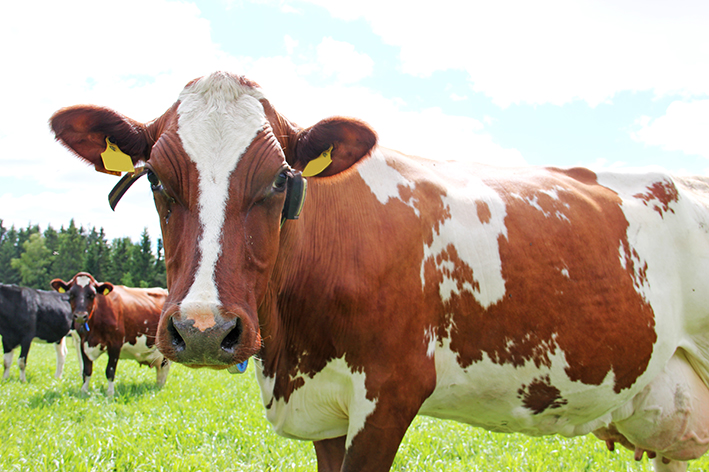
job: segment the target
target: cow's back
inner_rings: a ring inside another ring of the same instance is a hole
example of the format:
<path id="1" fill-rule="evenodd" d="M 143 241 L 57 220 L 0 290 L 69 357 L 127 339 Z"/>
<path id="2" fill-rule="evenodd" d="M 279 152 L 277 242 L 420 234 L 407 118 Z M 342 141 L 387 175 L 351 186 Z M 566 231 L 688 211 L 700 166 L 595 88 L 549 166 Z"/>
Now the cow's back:
<path id="1" fill-rule="evenodd" d="M 123 341 L 120 357 L 131 359 L 150 365 L 162 362 L 163 358 L 155 346 L 155 339 L 161 311 L 167 296 L 167 290 L 160 288 L 135 288 L 117 285 L 108 296 L 113 307 L 120 311 L 120 316 L 123 332 Z"/>
<path id="2" fill-rule="evenodd" d="M 37 326 L 36 337 L 48 342 L 57 342 L 69 333 L 72 323 L 72 318 L 71 307 L 68 300 L 68 295 L 50 291 L 36 290 L 37 304 Z"/>

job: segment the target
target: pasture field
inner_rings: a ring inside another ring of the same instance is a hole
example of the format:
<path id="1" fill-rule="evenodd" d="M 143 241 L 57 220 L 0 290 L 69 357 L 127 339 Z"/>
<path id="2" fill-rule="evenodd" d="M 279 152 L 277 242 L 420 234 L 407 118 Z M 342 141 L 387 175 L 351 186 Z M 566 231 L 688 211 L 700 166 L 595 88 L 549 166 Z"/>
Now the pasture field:
<path id="1" fill-rule="evenodd" d="M 27 384 L 20 384 L 16 360 L 9 380 L 0 384 L 0 471 L 182 471 L 316 471 L 315 454 L 311 443 L 284 439 L 272 433 L 266 420 L 252 366 L 244 375 L 231 375 L 224 371 L 193 370 L 180 365 L 173 365 L 164 390 L 155 389 L 155 372 L 130 361 L 120 361 L 117 369 L 115 398 L 106 399 L 105 354 L 96 362 L 89 396 L 80 393 L 80 375 L 75 351 L 70 340 L 64 379 L 54 380 L 55 352 L 53 346 L 35 342 L 30 353 Z M 396 471 L 560 471 L 652 471 L 651 461 L 634 462 L 631 452 L 618 446 L 615 452 L 607 451 L 604 443 L 591 436 L 569 439 L 559 437 L 531 438 L 525 436 L 497 434 L 455 423 L 419 417 L 409 429 L 392 469 Z M 709 457 L 690 464 L 690 471 L 709 470 Z"/>

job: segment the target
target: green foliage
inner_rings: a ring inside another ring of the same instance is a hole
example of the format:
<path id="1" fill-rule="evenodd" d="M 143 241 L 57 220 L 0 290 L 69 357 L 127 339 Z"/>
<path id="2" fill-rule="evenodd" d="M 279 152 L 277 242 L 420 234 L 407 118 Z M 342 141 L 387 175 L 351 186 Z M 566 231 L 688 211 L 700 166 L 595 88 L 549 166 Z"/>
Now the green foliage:
<path id="1" fill-rule="evenodd" d="M 231 375 L 225 372 L 206 369 L 197 370 L 173 364 L 165 387 L 160 391 L 155 388 L 155 371 L 128 360 L 119 362 L 116 378 L 116 397 L 106 399 L 105 354 L 96 362 L 89 395 L 82 395 L 80 374 L 73 347 L 70 341 L 64 379 L 54 380 L 55 353 L 51 344 L 33 344 L 27 371 L 28 384 L 20 384 L 17 366 L 13 365 L 9 381 L 0 383 L 0 431 L 4 432 L 0 445 L 0 470 L 5 471 L 178 471 L 191 472 L 316 471 L 315 454 L 311 443 L 281 438 L 271 431 L 251 365 L 245 375 Z M 604 471 L 651 472 L 653 467 L 647 458 L 635 463 L 632 452 L 619 446 L 610 453 L 604 443 L 590 436 L 569 439 L 557 436 L 534 438 L 516 434 L 498 434 L 457 423 L 420 417 L 409 428 L 392 467 L 395 472 L 421 471 L 598 472 Z M 689 464 L 689 472 L 709 470 L 708 455 Z"/>
<path id="2" fill-rule="evenodd" d="M 7 230 L 0 218 L 0 283 L 21 285 L 48 290 L 50 279 L 57 278 L 68 280 L 77 273 L 82 271 L 91 273 L 97 280 L 130 286 L 147 287 L 161 286 L 166 288 L 166 280 L 162 241 L 157 239 L 157 255 L 153 255 L 151 239 L 146 227 L 142 234 L 140 242 L 135 244 L 127 237 L 113 239 L 112 244 L 108 243 L 103 228 L 97 230 L 94 226 L 87 231 L 82 227 L 78 227 L 72 218 L 67 228 L 62 227 L 58 232 L 49 225 L 43 234 L 37 225 L 17 230 L 13 226 Z"/>
<path id="3" fill-rule="evenodd" d="M 20 284 L 33 287 L 40 286 L 48 286 L 49 282 L 48 273 L 48 268 L 51 263 L 51 252 L 45 245 L 45 238 L 39 233 L 32 233 L 28 241 L 23 242 L 23 247 L 24 251 L 19 258 L 11 259 L 11 267 L 20 273 Z"/>
<path id="4" fill-rule="evenodd" d="M 64 280 L 68 280 L 78 272 L 83 270 L 86 257 L 86 235 L 83 228 L 77 228 L 73 219 L 72 219 L 67 229 L 62 228 L 58 236 L 58 246 L 56 258 L 52 267 L 53 276 Z"/>
<path id="5" fill-rule="evenodd" d="M 87 237 L 87 242 L 85 265 L 85 271 L 90 273 L 98 280 L 103 281 L 108 270 L 110 262 L 110 249 L 107 242 L 103 228 L 98 231 L 93 227 Z"/>
<path id="6" fill-rule="evenodd" d="M 9 229 L 5 229 L 0 219 L 0 282 L 8 284 L 19 284 L 21 278 L 18 270 L 12 267 L 11 263 L 12 259 L 16 259 L 20 257 L 21 253 L 21 247 L 19 246 L 18 235 L 14 225 Z"/>

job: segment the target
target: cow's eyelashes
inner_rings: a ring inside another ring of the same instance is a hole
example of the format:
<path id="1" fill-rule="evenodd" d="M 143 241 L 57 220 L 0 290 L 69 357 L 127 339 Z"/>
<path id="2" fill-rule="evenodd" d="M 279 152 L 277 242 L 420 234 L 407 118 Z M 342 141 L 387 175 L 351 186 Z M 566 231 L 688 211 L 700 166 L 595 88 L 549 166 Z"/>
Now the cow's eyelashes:
<path id="1" fill-rule="evenodd" d="M 272 185 L 272 189 L 276 192 L 281 193 L 286 191 L 287 183 L 291 173 L 286 170 L 282 170 L 279 174 L 274 181 Z"/>

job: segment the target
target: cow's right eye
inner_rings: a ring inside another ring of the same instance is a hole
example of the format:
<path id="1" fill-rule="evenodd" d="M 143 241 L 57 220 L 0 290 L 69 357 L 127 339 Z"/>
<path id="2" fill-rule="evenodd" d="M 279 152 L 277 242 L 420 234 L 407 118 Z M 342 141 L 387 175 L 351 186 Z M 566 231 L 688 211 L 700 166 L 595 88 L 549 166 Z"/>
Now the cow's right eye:
<path id="1" fill-rule="evenodd" d="M 273 183 L 273 190 L 280 193 L 286 190 L 287 183 L 290 176 L 289 172 L 285 171 L 280 172 L 276 178 Z"/>
<path id="2" fill-rule="evenodd" d="M 163 190 L 163 187 L 159 179 L 155 174 L 154 172 L 150 171 L 149 171 L 147 175 L 149 181 L 151 185 L 151 190 L 154 192 Z"/>

